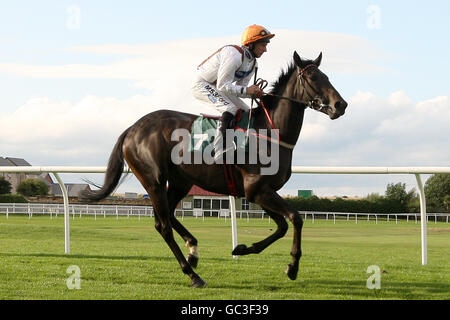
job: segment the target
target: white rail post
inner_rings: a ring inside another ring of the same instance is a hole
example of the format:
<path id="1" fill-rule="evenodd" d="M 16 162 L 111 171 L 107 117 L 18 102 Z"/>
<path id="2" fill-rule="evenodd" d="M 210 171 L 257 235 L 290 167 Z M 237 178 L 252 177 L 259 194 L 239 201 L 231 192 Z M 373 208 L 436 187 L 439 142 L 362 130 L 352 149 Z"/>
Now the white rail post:
<path id="1" fill-rule="evenodd" d="M 70 225 L 69 210 L 69 206 L 68 195 L 67 190 L 63 182 L 57 172 L 53 172 L 54 175 L 61 189 L 63 197 L 64 207 L 64 211 L 65 241 L 65 252 L 66 254 L 70 254 Z"/>
<path id="2" fill-rule="evenodd" d="M 237 231 L 236 212 L 236 205 L 234 196 L 229 196 L 229 200 L 231 212 L 231 217 L 232 237 L 232 249 L 234 250 L 238 243 L 237 236 Z M 233 254 L 233 258 L 237 259 L 239 257 L 234 255 Z"/>
<path id="3" fill-rule="evenodd" d="M 427 225 L 426 202 L 424 190 L 420 175 L 421 174 L 415 174 L 419 190 L 420 207 L 421 211 L 421 235 L 422 257 L 422 265 L 427 265 Z"/>

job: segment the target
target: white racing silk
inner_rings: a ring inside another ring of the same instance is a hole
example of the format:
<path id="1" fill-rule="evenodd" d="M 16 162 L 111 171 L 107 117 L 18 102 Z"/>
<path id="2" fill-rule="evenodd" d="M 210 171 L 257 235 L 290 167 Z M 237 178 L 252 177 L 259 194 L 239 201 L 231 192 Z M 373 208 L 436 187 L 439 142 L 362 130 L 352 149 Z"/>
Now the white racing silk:
<path id="1" fill-rule="evenodd" d="M 248 110 L 250 108 L 239 98 L 252 98 L 247 94 L 246 89 L 254 73 L 257 66 L 256 60 L 248 49 L 244 46 L 240 47 L 243 53 L 233 46 L 229 45 L 220 49 L 201 64 L 198 68 L 197 73 L 197 77 L 193 86 L 193 95 L 198 99 L 205 102 L 212 103 L 222 114 L 225 110 L 235 115 L 238 109 Z"/>

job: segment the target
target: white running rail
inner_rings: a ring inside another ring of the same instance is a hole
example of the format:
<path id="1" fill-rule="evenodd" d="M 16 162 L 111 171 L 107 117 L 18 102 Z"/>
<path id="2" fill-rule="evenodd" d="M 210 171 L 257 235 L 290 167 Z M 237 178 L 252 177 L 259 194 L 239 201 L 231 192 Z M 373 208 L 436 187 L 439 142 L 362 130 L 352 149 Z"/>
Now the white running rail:
<path id="1" fill-rule="evenodd" d="M 301 174 L 413 174 L 415 175 L 419 191 L 421 218 L 421 238 L 422 260 L 422 265 L 427 265 L 427 231 L 426 202 L 423 185 L 420 174 L 450 173 L 450 167 L 314 167 L 292 166 L 292 173 Z M 65 230 L 65 253 L 70 254 L 70 232 L 69 203 L 67 191 L 58 173 L 106 173 L 106 167 L 82 167 L 60 166 L 18 166 L 14 167 L 4 166 L 0 166 L 0 172 L 19 173 L 52 173 L 58 182 L 62 191 L 64 202 Z M 232 242 L 233 250 L 237 242 L 236 210 L 234 206 L 232 206 L 232 228 Z M 130 172 L 128 168 L 124 168 L 124 172 Z"/>

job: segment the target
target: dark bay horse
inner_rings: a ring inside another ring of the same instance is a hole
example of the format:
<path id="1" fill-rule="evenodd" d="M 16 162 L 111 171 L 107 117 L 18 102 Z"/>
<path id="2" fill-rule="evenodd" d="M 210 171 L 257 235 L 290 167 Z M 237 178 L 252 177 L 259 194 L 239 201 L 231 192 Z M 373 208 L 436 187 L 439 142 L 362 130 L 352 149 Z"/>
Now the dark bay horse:
<path id="1" fill-rule="evenodd" d="M 193 271 L 198 262 L 197 240 L 173 215 L 179 201 L 186 196 L 194 184 L 206 190 L 222 194 L 230 194 L 222 164 L 191 164 L 187 163 L 175 164 L 171 158 L 171 152 L 178 142 L 172 140 L 172 134 L 176 129 L 183 128 L 189 130 L 198 116 L 169 110 L 159 110 L 143 117 L 125 131 L 119 138 L 110 156 L 103 186 L 98 190 L 80 192 L 80 201 L 91 202 L 100 200 L 112 193 L 117 186 L 123 171 L 125 161 L 151 197 L 155 215 L 155 228 L 161 234 L 180 264 L 182 271 L 190 277 L 192 287 L 204 287 L 207 283 Z M 259 253 L 272 243 L 286 234 L 288 227 L 285 217 L 294 225 L 294 237 L 291 253 L 292 261 L 288 266 L 286 273 L 291 280 L 296 279 L 301 255 L 301 233 L 303 222 L 300 214 L 276 193 L 290 178 L 291 172 L 293 149 L 299 137 L 303 121 L 305 109 L 309 107 L 326 114 L 333 120 L 344 114 L 347 104 L 331 84 L 327 76 L 319 70 L 322 54 L 315 60 L 302 60 L 298 54 L 294 52 L 293 61 L 274 84 L 270 92 L 261 99 L 261 105 L 253 111 L 254 129 L 278 129 L 280 144 L 278 150 L 278 169 L 275 174 L 265 175 L 261 174 L 262 163 L 251 164 L 247 163 L 236 164 L 232 166 L 236 195 L 261 206 L 277 224 L 277 230 L 265 239 L 250 246 L 240 245 L 233 249 L 232 255 L 244 255 L 254 253 Z M 181 235 L 190 251 L 186 259 L 175 241 L 172 228 Z"/>

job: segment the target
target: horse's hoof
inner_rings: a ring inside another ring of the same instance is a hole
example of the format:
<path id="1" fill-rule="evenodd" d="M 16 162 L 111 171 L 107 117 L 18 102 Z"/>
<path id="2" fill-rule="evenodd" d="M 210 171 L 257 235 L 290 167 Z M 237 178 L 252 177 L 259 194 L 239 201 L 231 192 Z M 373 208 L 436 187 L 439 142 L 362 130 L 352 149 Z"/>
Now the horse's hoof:
<path id="1" fill-rule="evenodd" d="M 189 263 L 192 268 L 196 268 L 197 267 L 199 258 L 191 254 L 188 254 L 187 258 L 186 258 L 188 263 Z"/>
<path id="2" fill-rule="evenodd" d="M 242 244 L 238 245 L 237 245 L 232 252 L 232 255 L 244 255 L 248 253 L 248 249 L 246 245 Z"/>
<path id="3" fill-rule="evenodd" d="M 202 288 L 206 286 L 207 285 L 206 281 L 205 281 L 199 277 L 198 277 L 194 279 L 192 279 L 191 283 L 191 287 L 196 288 Z"/>
<path id="4" fill-rule="evenodd" d="M 298 265 L 289 264 L 287 267 L 286 273 L 291 280 L 295 280 L 297 277 L 298 269 Z"/>

